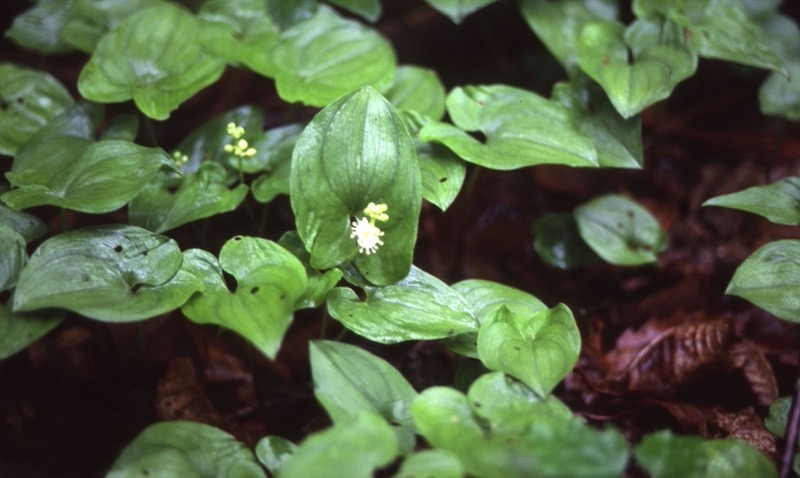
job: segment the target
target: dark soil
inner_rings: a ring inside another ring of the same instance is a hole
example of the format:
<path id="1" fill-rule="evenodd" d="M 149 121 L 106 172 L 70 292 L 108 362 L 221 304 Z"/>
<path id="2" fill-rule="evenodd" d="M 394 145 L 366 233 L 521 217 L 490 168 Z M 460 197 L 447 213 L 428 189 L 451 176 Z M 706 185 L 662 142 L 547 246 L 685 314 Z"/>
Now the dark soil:
<path id="1" fill-rule="evenodd" d="M 530 292 L 551 306 L 561 301 L 571 307 L 584 336 L 584 351 L 576 369 L 555 392 L 577 412 L 596 423 L 610 421 L 635 442 L 643 433 L 666 427 L 711 438 L 733 436 L 744 438 L 774 459 L 779 446 L 761 423 L 772 395 L 763 377 L 773 375 L 780 396 L 792 394 L 800 369 L 800 328 L 775 318 L 744 301 L 723 294 L 734 270 L 750 253 L 771 240 L 800 237 L 797 228 L 772 225 L 760 217 L 726 209 L 700 207 L 709 198 L 796 174 L 800 165 L 800 126 L 760 114 L 756 91 L 766 72 L 703 59 L 696 75 L 678 86 L 671 98 L 643 114 L 644 169 L 640 170 L 589 170 L 544 166 L 508 172 L 469 169 L 467 187 L 446 214 L 425 203 L 414 263 L 448 283 L 468 278 L 490 279 Z M 186 419 L 218 425 L 252 446 L 261 437 L 270 433 L 296 441 L 330 423 L 312 394 L 307 342 L 322 337 L 356 343 L 392 362 L 418 390 L 434 385 L 453 385 L 456 372 L 472 365 L 435 342 L 380 346 L 346 333 L 334 322 L 323 328 L 322 310 L 299 311 L 275 362 L 265 359 L 233 333 L 191 323 L 178 312 L 137 324 L 109 325 L 72 316 L 48 336 L 0 365 L 0 476 L 84 478 L 103 475 L 123 447 L 148 424 L 161 420 Z M 385 0 L 385 13 L 378 27 L 396 46 L 400 62 L 435 68 L 448 87 L 480 83 L 505 83 L 545 93 L 564 75 L 519 16 L 513 2 L 496 3 L 456 26 L 418 0 Z M 549 268 L 535 255 L 531 224 L 546 213 L 569 212 L 576 206 L 606 192 L 627 195 L 653 212 L 669 235 L 669 247 L 656 266 L 629 268 L 599 265 L 566 272 Z M 231 68 L 221 81 L 182 106 L 169 120 L 156 126 L 159 145 L 168 150 L 197 125 L 237 105 L 254 102 L 268 111 L 267 128 L 281 124 L 288 113 L 269 80 Z M 183 248 L 202 247 L 214 253 L 234 234 L 261 235 L 274 240 L 293 225 L 288 199 L 280 198 L 268 206 L 268 230 L 258 231 L 243 211 L 211 219 L 204 227 L 192 223 L 169 233 Z M 0 45 L 1 60 L 46 69 L 73 89 L 86 57 L 78 54 L 46 59 L 3 41 Z M 678 352 L 692 364 L 677 366 L 661 345 L 678 336 L 691 338 Z M 67 216 L 70 229 L 96 222 L 126 222 L 122 211 L 106 217 Z M 3 31 L 28 2 L 13 0 L 0 7 Z M 637 383 L 623 381 L 624 369 L 635 356 L 643 356 Z M 40 207 L 33 212 L 50 221 L 50 235 L 59 232 L 58 211 Z M 720 345 L 703 348 L 700 342 L 716 333 Z M 294 119 L 313 116 L 312 108 L 293 111 Z M 111 111 L 133 111 L 130 104 L 109 106 Z M 0 173 L 10 169 L 11 160 L 0 157 Z M 798 5 L 789 1 L 791 13 L 798 19 Z M 259 215 L 264 205 L 248 204 Z"/>

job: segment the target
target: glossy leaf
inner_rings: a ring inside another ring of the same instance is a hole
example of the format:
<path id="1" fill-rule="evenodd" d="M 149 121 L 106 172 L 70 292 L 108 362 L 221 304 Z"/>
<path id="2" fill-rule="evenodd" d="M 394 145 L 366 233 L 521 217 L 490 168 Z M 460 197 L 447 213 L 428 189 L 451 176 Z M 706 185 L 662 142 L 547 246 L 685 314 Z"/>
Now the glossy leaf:
<path id="1" fill-rule="evenodd" d="M 22 312 L 48 308 L 67 309 L 90 318 L 107 322 L 121 322 L 141 320 L 159 315 L 178 308 L 195 292 L 202 289 L 202 256 L 192 250 L 181 254 L 175 241 L 134 226 L 107 225 L 85 228 L 53 236 L 40 245 L 31 256 L 19 279 L 13 302 L 14 312 Z"/>
<path id="2" fill-rule="evenodd" d="M 285 333 L 292 320 L 296 302 L 306 290 L 307 282 L 305 271 L 300 261 L 277 243 L 259 238 L 237 236 L 225 243 L 220 253 L 218 265 L 214 264 L 205 277 L 206 287 L 204 292 L 193 297 L 182 308 L 182 312 L 191 320 L 198 323 L 219 325 L 234 331 L 255 345 L 263 354 L 273 360 L 276 356 Z M 230 292 L 223 276 L 223 270 L 236 279 L 236 289 Z"/>
<path id="3" fill-rule="evenodd" d="M 788 396 L 780 398 L 770 405 L 768 415 L 764 420 L 764 425 L 770 432 L 779 437 L 784 437 L 786 432 L 790 412 L 792 403 L 792 397 Z"/>
<path id="4" fill-rule="evenodd" d="M 251 185 L 253 195 L 258 202 L 266 203 L 271 201 L 279 194 L 289 195 L 290 191 L 291 160 L 294 147 L 303 127 L 298 124 L 291 124 L 266 131 L 261 138 L 256 140 L 253 144 L 258 153 L 249 161 L 243 161 L 244 170 L 249 173 L 264 172 Z"/>
<path id="5" fill-rule="evenodd" d="M 267 7 L 270 15 L 282 31 L 286 30 L 294 25 L 310 18 L 319 10 L 319 2 L 316 0 L 266 0 Z"/>
<path id="6" fill-rule="evenodd" d="M 328 269 L 353 259 L 360 273 L 375 285 L 391 284 L 407 276 L 411 266 L 421 200 L 420 172 L 412 141 L 401 119 L 391 104 L 372 88 L 366 87 L 355 91 L 332 104 L 317 114 L 298 139 L 293 154 L 290 198 L 298 232 L 311 255 L 311 265 L 318 269 Z M 380 224 L 384 243 L 374 255 L 359 254 L 356 240 L 351 237 L 351 223 L 364 215 L 363 209 L 371 202 L 388 205 L 389 220 Z"/>
<path id="7" fill-rule="evenodd" d="M 272 51 L 271 61 L 278 67 L 275 79 L 280 98 L 288 102 L 301 102 L 308 105 L 322 107 L 353 90 L 368 85 L 381 92 L 389 87 L 393 80 L 396 67 L 396 62 L 391 45 L 377 33 L 356 22 L 342 18 L 329 9 L 321 7 L 315 16 L 292 27 L 282 33 L 279 42 Z"/>
<path id="8" fill-rule="evenodd" d="M 466 161 L 492 169 L 507 170 L 540 164 L 561 164 L 573 166 L 596 166 L 598 162 L 597 153 L 591 141 L 579 131 L 570 112 L 564 107 L 531 92 L 502 85 L 456 87 L 447 97 L 447 109 L 455 126 L 446 123 L 432 122 L 424 126 L 419 135 L 421 141 L 442 143 Z M 486 136 L 486 141 L 482 142 L 467 133 L 479 131 Z"/>
<path id="9" fill-rule="evenodd" d="M 109 212 L 118 209 L 134 198 L 164 164 L 171 163 L 171 159 L 160 149 L 143 147 L 126 141 L 108 140 L 97 142 L 75 137 L 61 137 L 30 145 L 22 150 L 15 158 L 11 171 L 5 175 L 16 188 L 4 194 L 1 199 L 14 208 L 21 209 L 43 205 L 51 205 L 94 214 Z"/>
<path id="10" fill-rule="evenodd" d="M 430 143 L 417 143 L 416 148 L 421 174 L 422 197 L 444 211 L 452 204 L 462 187 L 466 173 L 466 166 L 464 162 L 448 149 L 441 145 Z"/>
<path id="11" fill-rule="evenodd" d="M 336 268 L 327 270 L 322 272 L 310 266 L 310 255 L 295 231 L 287 231 L 279 240 L 279 244 L 298 258 L 305 268 L 308 279 L 307 288 L 301 298 L 297 301 L 295 306 L 297 309 L 318 307 L 324 303 L 328 291 L 334 288 L 343 276 L 342 270 Z"/>
<path id="12" fill-rule="evenodd" d="M 648 211 L 629 199 L 616 195 L 606 195 L 594 199 L 576 208 L 574 214 L 581 237 L 603 260 L 616 265 L 631 266 L 657 262 L 657 256 L 667 248 L 667 237 L 657 221 Z"/>
<path id="13" fill-rule="evenodd" d="M 719 59 L 779 71 L 783 70 L 782 62 L 772 49 L 764 31 L 758 23 L 749 18 L 747 8 L 740 0 L 696 0 L 689 2 L 678 0 L 634 0 L 633 9 L 638 17 L 652 15 L 656 13 L 664 15 L 678 24 L 687 31 L 686 37 L 692 47 L 702 57 Z"/>
<path id="14" fill-rule="evenodd" d="M 454 23 L 459 24 L 470 14 L 488 5 L 496 2 L 498 0 L 426 0 L 427 3 L 450 18 Z"/>
<path id="15" fill-rule="evenodd" d="M 27 261 L 28 257 L 25 238 L 9 227 L 0 224 L 0 292 L 8 290 L 15 286 L 20 272 Z"/>
<path id="16" fill-rule="evenodd" d="M 403 65 L 397 68 L 393 85 L 386 91 L 385 96 L 395 107 L 398 111 L 413 112 L 431 119 L 438 120 L 444 116 L 445 110 L 445 88 L 435 71 L 417 66 Z"/>
<path id="17" fill-rule="evenodd" d="M 13 155 L 42 127 L 73 103 L 70 93 L 53 77 L 46 73 L 10 64 L 0 64 L 0 124 L 0 154 Z"/>
<path id="18" fill-rule="evenodd" d="M 580 352 L 581 338 L 571 312 L 566 306 L 560 304 L 553 308 L 526 315 L 520 315 L 504 306 L 496 310 L 482 323 L 478 334 L 477 347 L 479 357 L 488 369 L 502 371 L 519 379 L 540 396 L 546 396 L 573 368 Z"/>
<path id="19" fill-rule="evenodd" d="M 533 226 L 534 240 L 534 248 L 541 259 L 550 266 L 564 270 L 580 267 L 597 263 L 601 261 L 600 257 L 596 254 L 582 238 L 579 232 L 576 220 L 572 214 L 549 214 L 536 221 Z"/>
<path id="20" fill-rule="evenodd" d="M 339 6 L 352 12 L 362 17 L 371 22 L 375 22 L 381 16 L 382 8 L 380 0 L 327 0 L 332 4 Z"/>
<path id="21" fill-rule="evenodd" d="M 86 53 L 91 53 L 104 35 L 118 27 L 120 23 L 133 14 L 164 1 L 162 0 L 74 0 L 74 4 L 64 26 L 61 31 L 61 35 L 65 42 L 71 46 Z"/>
<path id="22" fill-rule="evenodd" d="M 138 117 L 130 114 L 122 114 L 112 118 L 112 119 L 104 130 L 100 139 L 109 140 L 120 140 L 133 142 L 138 135 L 139 123 Z"/>
<path id="23" fill-rule="evenodd" d="M 465 474 L 463 467 L 457 456 L 454 454 L 445 450 L 437 449 L 430 449 L 416 452 L 406 457 L 402 463 L 394 478 L 428 478 L 432 477 L 441 478 L 463 478 Z"/>
<path id="24" fill-rule="evenodd" d="M 145 476 L 152 478 L 218 476 L 245 478 L 262 478 L 266 476 L 250 450 L 231 435 L 219 429 L 200 423 L 184 421 L 154 423 L 149 426 L 128 444 L 116 460 L 107 474 L 106 478 L 137 478 Z"/>
<path id="25" fill-rule="evenodd" d="M 634 451 L 637 462 L 654 478 L 701 478 L 713 476 L 720 478 L 734 478 L 746 476 L 769 478 L 778 476 L 774 466 L 768 458 L 745 442 L 737 439 L 709 440 L 691 436 L 677 436 L 668 431 L 663 431 L 645 436 Z"/>
<path id="26" fill-rule="evenodd" d="M 226 184 L 226 172 L 222 166 L 216 163 L 204 162 L 197 171 L 181 177 L 175 191 L 166 173 L 162 173 L 156 180 L 150 182 L 130 204 L 128 209 L 130 223 L 158 233 L 161 233 L 182 225 L 218 214 L 233 211 L 242 201 L 248 193 L 248 186 L 241 184 L 230 190 Z"/>
<path id="27" fill-rule="evenodd" d="M 697 58 L 694 52 L 683 44 L 681 28 L 669 21 L 638 20 L 626 29 L 621 23 L 604 21 L 587 23 L 581 31 L 577 53 L 578 63 L 583 71 L 602 86 L 616 109 L 624 118 L 630 118 L 654 103 L 668 97 L 679 82 L 693 74 L 697 65 Z"/>
<path id="28" fill-rule="evenodd" d="M 23 237 L 26 242 L 32 241 L 44 235 L 47 231 L 46 225 L 39 219 L 32 215 L 17 211 L 6 206 L 0 202 L 0 227 L 7 227 L 14 231 L 18 234 Z"/>
<path id="29" fill-rule="evenodd" d="M 345 422 L 355 418 L 363 412 L 371 412 L 380 415 L 389 423 L 399 425 L 412 431 L 414 426 L 410 411 L 411 403 L 418 394 L 400 372 L 384 360 L 356 346 L 330 341 L 313 341 L 309 346 L 314 392 L 317 399 L 335 423 Z"/>
<path id="30" fill-rule="evenodd" d="M 200 26 L 196 19 L 184 9 L 171 4 L 161 3 L 143 10 L 121 22 L 118 28 L 103 37 L 98 44 L 90 60 L 81 73 L 78 82 L 78 89 L 83 96 L 92 101 L 112 103 L 133 99 L 139 109 L 146 115 L 154 119 L 163 120 L 184 101 L 216 81 L 224 71 L 224 63 L 202 51 L 197 41 L 184 41 L 200 37 Z"/>
<path id="31" fill-rule="evenodd" d="M 255 448 L 255 454 L 259 461 L 274 475 L 278 473 L 297 448 L 296 444 L 278 436 L 269 435 L 262 438 L 257 444 Z"/>
<path id="32" fill-rule="evenodd" d="M 83 101 L 71 105 L 51 120 L 34 134 L 27 145 L 18 151 L 19 155 L 24 156 L 32 149 L 39 147 L 36 143 L 42 143 L 55 138 L 72 137 L 93 140 L 104 118 L 105 108 L 100 104 Z"/>
<path id="33" fill-rule="evenodd" d="M 599 0 L 595 1 L 573 0 L 562 0 L 555 2 L 543 0 L 521 0 L 520 4 L 522 16 L 536 35 L 561 64 L 571 73 L 577 72 L 577 52 L 580 33 L 584 25 L 590 22 L 603 20 L 610 21 L 616 20 L 618 16 L 618 8 L 616 0 Z"/>
<path id="34" fill-rule="evenodd" d="M 795 61 L 786 64 L 788 78 L 782 74 L 774 73 L 770 74 L 759 90 L 759 101 L 762 113 L 773 116 L 781 116 L 793 121 L 800 121 L 800 54 Z"/>
<path id="35" fill-rule="evenodd" d="M 738 267 L 725 293 L 744 298 L 779 318 L 794 322 L 800 322 L 800 296 L 796 293 L 800 282 L 800 240 L 779 240 L 767 244 L 758 249 Z"/>
<path id="36" fill-rule="evenodd" d="M 197 14 L 200 30 L 200 40 L 205 50 L 224 59 L 231 64 L 241 64 L 264 76 L 273 77 L 276 69 L 270 58 L 270 51 L 276 44 L 280 34 L 279 29 L 268 14 L 266 2 L 262 0 L 209 0 L 202 5 Z"/>
<path id="37" fill-rule="evenodd" d="M 407 340 L 428 340 L 450 337 L 463 333 L 477 331 L 478 325 L 469 305 L 461 295 L 433 276 L 413 266 L 407 277 L 395 284 L 383 287 L 365 287 L 366 299 L 362 301 L 352 289 L 344 287 L 335 288 L 328 294 L 327 301 L 328 312 L 349 329 L 371 340 L 383 343 L 394 343 Z"/>
<path id="38" fill-rule="evenodd" d="M 790 225 L 800 225 L 800 177 L 789 177 L 767 185 L 751 187 L 734 193 L 716 197 L 708 200 L 702 205 L 707 206 L 718 206 L 741 210 L 760 215 L 777 224 Z"/>
<path id="39" fill-rule="evenodd" d="M 280 478 L 305 478 L 319 476 L 330 478 L 371 478 L 375 469 L 390 463 L 398 454 L 397 440 L 391 427 L 381 416 L 371 413 L 362 413 L 348 422 L 336 423 L 332 427 L 308 436 L 299 446 L 281 469 Z"/>
<path id="40" fill-rule="evenodd" d="M 36 5 L 16 17 L 11 27 L 5 34 L 23 48 L 45 54 L 56 54 L 69 52 L 72 48 L 61 38 L 61 32 L 70 15 L 74 0 L 39 0 Z"/>
<path id="41" fill-rule="evenodd" d="M 60 324 L 63 319 L 64 313 L 51 311 L 28 313 L 14 313 L 11 309 L 11 302 L 0 307 L 0 360 L 5 359 L 23 350 L 29 345 L 43 336 Z"/>

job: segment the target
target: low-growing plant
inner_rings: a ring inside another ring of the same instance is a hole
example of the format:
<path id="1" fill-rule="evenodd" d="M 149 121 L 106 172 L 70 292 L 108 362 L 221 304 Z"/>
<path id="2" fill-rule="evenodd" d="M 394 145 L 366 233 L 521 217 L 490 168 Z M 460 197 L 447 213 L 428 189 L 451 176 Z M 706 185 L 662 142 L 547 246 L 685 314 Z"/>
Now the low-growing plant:
<path id="1" fill-rule="evenodd" d="M 417 391 L 389 362 L 357 346 L 322 339 L 309 343 L 313 392 L 333 423 L 296 444 L 276 435 L 263 437 L 253 452 L 220 428 L 186 421 L 155 423 L 143 431 L 119 456 L 106 476 L 264 476 L 295 477 L 328 476 L 366 477 L 390 468 L 399 477 L 621 476 L 632 463 L 654 476 L 777 476 L 772 462 L 741 440 L 680 437 L 668 431 L 651 434 L 632 447 L 614 427 L 594 428 L 551 393 L 572 370 L 581 352 L 581 336 L 570 308 L 563 304 L 548 306 L 532 294 L 489 280 L 465 279 L 449 285 L 413 264 L 423 201 L 445 212 L 464 188 L 467 169 L 513 170 L 547 164 L 586 168 L 640 168 L 643 164 L 640 113 L 695 74 L 699 59 L 714 58 L 772 71 L 758 94 L 764 113 L 800 119 L 800 34 L 795 23 L 778 11 L 778 1 L 732 0 L 663 1 L 633 0 L 631 22 L 623 24 L 625 6 L 613 0 L 519 0 L 519 13 L 563 68 L 567 80 L 555 83 L 550 97 L 503 84 L 461 85 L 447 91 L 434 70 L 398 64 L 393 45 L 369 24 L 382 17 L 380 0 L 209 0 L 183 3 L 165 0 L 43 0 L 16 18 L 7 36 L 24 48 L 50 55 L 79 51 L 87 55 L 76 85 L 64 85 L 44 70 L 8 63 L 0 64 L 0 153 L 11 158 L 0 198 L 0 289 L 5 303 L 0 312 L 0 358 L 10 357 L 52 330 L 69 315 L 109 323 L 144 321 L 168 313 L 237 333 L 268 359 L 275 359 L 298 309 L 321 309 L 349 331 L 372 342 L 439 341 L 484 369 L 463 388 L 439 386 Z M 536 250 L 549 265 L 567 269 L 603 261 L 620 266 L 651 264 L 668 245 L 657 219 L 629 197 L 610 195 L 593 199 L 569 213 L 543 217 L 534 225 Z M 273 84 L 284 103 L 311 106 L 265 130 L 266 112 L 253 104 L 219 109 L 171 148 L 157 141 L 160 123 L 187 102 L 208 100 L 200 93 L 230 70 L 248 69 Z M 796 289 L 800 241 L 779 241 L 763 247 L 737 271 L 728 289 L 788 321 L 800 318 Z M 219 215 L 246 210 L 253 221 L 245 230 L 265 231 L 261 213 L 281 195 L 288 195 L 294 226 L 270 239 L 232 229 L 220 251 L 182 247 L 170 232 L 194 222 L 210 231 Z M 797 177 L 776 184 L 712 200 L 708 204 L 746 209 L 780 223 L 797 224 Z M 431 6 L 457 23 L 497 0 L 427 0 Z M 91 225 L 69 230 L 69 217 L 93 217 Z M 103 105 L 133 101 L 129 110 Z"/>

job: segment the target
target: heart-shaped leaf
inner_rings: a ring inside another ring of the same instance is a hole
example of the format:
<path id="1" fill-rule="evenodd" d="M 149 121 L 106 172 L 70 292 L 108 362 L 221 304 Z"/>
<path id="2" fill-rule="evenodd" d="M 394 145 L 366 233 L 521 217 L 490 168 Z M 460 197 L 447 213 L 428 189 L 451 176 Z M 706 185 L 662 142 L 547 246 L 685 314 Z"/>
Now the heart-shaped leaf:
<path id="1" fill-rule="evenodd" d="M 113 30 L 124 20 L 135 13 L 162 2 L 164 0 L 74 0 L 74 4 L 61 31 L 61 36 L 68 45 L 87 53 L 91 53 L 104 35 Z"/>
<path id="2" fill-rule="evenodd" d="M 386 91 L 385 96 L 399 111 L 416 113 L 422 116 L 435 120 L 441 119 L 445 112 L 445 91 L 444 87 L 435 71 L 415 66 L 405 65 L 397 67 L 393 85 Z"/>
<path id="3" fill-rule="evenodd" d="M 590 139 L 579 131 L 570 112 L 564 107 L 531 92 L 502 85 L 458 87 L 451 91 L 447 98 L 447 109 L 455 126 L 439 122 L 430 122 L 423 127 L 419 135 L 421 141 L 442 143 L 466 161 L 492 169 L 507 170 L 547 163 L 575 166 L 597 166 L 597 153 Z M 478 131 L 486 135 L 486 141 L 482 142 L 467 133 Z"/>
<path id="4" fill-rule="evenodd" d="M 305 270 L 299 260 L 277 243 L 259 238 L 237 236 L 225 243 L 220 253 L 218 265 L 213 265 L 205 276 L 206 288 L 204 292 L 195 296 L 182 307 L 182 311 L 190 320 L 199 323 L 220 325 L 234 331 L 252 343 L 269 358 L 274 359 L 280 347 L 283 336 L 292 320 L 296 302 L 306 290 L 307 282 Z M 236 291 L 228 291 L 222 270 L 234 276 L 236 283 Z"/>
<path id="5" fill-rule="evenodd" d="M 61 32 L 70 15 L 75 0 L 40 0 L 35 6 L 16 17 L 11 27 L 5 34 L 16 43 L 26 49 L 35 51 L 45 54 L 59 54 L 71 51 L 70 47 L 61 36 Z"/>
<path id="6" fill-rule="evenodd" d="M 391 426 L 380 415 L 367 412 L 358 415 L 352 420 L 335 424 L 331 427 L 308 436 L 281 467 L 280 478 L 306 478 L 313 477 L 340 478 L 372 478 L 375 470 L 392 462 L 399 453 L 397 438 Z"/>
<path id="7" fill-rule="evenodd" d="M 519 379 L 542 397 L 548 395 L 557 384 L 571 371 L 579 355 L 581 342 L 580 335 L 570 310 L 562 303 L 553 308 L 540 311 L 530 315 L 519 315 L 504 306 L 494 311 L 482 324 L 478 334 L 477 348 L 479 357 L 486 367 L 492 370 L 500 370 Z"/>
<path id="8" fill-rule="evenodd" d="M 533 226 L 534 238 L 534 248 L 544 262 L 550 266 L 565 270 L 597 263 L 601 261 L 600 257 L 590 248 L 580 235 L 575 217 L 571 214 L 549 214 L 536 221 Z"/>
<path id="9" fill-rule="evenodd" d="M 181 476 L 185 477 L 220 476 L 243 478 L 265 478 L 265 474 L 257 462 L 253 454 L 243 443 L 239 442 L 231 435 L 219 429 L 201 423 L 182 421 L 156 423 L 149 426 L 128 444 L 116 460 L 107 474 L 106 478 L 131 478 L 147 476 L 154 477 Z"/>
<path id="10" fill-rule="evenodd" d="M 407 277 L 395 284 L 383 287 L 366 287 L 367 298 L 363 302 L 352 289 L 343 287 L 335 288 L 328 294 L 327 305 L 329 313 L 349 329 L 371 340 L 383 343 L 392 343 L 408 340 L 429 340 L 443 338 L 477 330 L 478 324 L 467 302 L 461 295 L 433 276 L 413 266 Z"/>
<path id="11" fill-rule="evenodd" d="M 710 199 L 703 203 L 704 206 L 721 206 L 745 211 L 760 215 L 777 224 L 790 225 L 800 225 L 800 177 L 789 177 L 767 185 L 748 188 L 744 190 Z"/>
<path id="12" fill-rule="evenodd" d="M 371 22 L 375 22 L 380 16 L 382 12 L 382 8 L 380 0 L 329 0 L 329 3 L 342 7 L 362 17 Z"/>
<path id="13" fill-rule="evenodd" d="M 268 14 L 266 2 L 262 0 L 210 0 L 204 2 L 197 14 L 200 27 L 200 41 L 205 49 L 233 64 L 241 64 L 264 76 L 273 77 L 275 73 L 275 65 L 271 62 L 269 51 L 277 42 L 280 33 L 278 28 Z"/>
<path id="14" fill-rule="evenodd" d="M 200 47 L 199 42 L 185 40 L 200 38 L 200 27 L 198 21 L 186 10 L 171 3 L 159 3 L 129 17 L 114 30 L 103 37 L 98 44 L 90 60 L 81 72 L 78 83 L 79 92 L 89 100 L 106 103 L 120 102 L 132 99 L 144 114 L 154 119 L 163 120 L 185 100 L 216 81 L 224 71 L 224 61 L 208 56 Z"/>
<path id="15" fill-rule="evenodd" d="M 603 260 L 616 265 L 631 266 L 657 262 L 657 256 L 667 248 L 667 237 L 657 221 L 648 211 L 629 199 L 616 195 L 604 195 L 575 208 L 574 214 L 581 237 Z"/>
<path id="16" fill-rule="evenodd" d="M 5 359 L 21 351 L 56 327 L 63 320 L 64 312 L 48 311 L 29 313 L 14 313 L 11 309 L 11 301 L 0 307 L 0 360 Z"/>
<path id="17" fill-rule="evenodd" d="M 466 174 L 466 166 L 464 162 L 448 149 L 441 145 L 432 143 L 417 143 L 416 150 L 421 172 L 422 197 L 444 211 L 451 205 L 460 191 Z"/>
<path id="18" fill-rule="evenodd" d="M 380 91 L 387 89 L 392 83 L 397 63 L 391 45 L 377 33 L 356 22 L 344 19 L 328 8 L 321 7 L 315 16 L 294 26 L 283 32 L 278 43 L 272 51 L 271 60 L 277 68 L 275 80 L 280 97 L 288 102 L 300 102 L 313 106 L 325 106 L 345 94 L 357 88 L 368 85 Z"/>
<path id="19" fill-rule="evenodd" d="M 0 120 L 0 154 L 13 155 L 42 127 L 73 103 L 70 93 L 54 78 L 46 73 L 9 64 L 0 64 Z"/>
<path id="20" fill-rule="evenodd" d="M 362 275 L 373 284 L 384 285 L 394 283 L 408 275 L 411 265 L 421 201 L 420 172 L 412 141 L 401 119 L 391 104 L 372 88 L 366 87 L 349 94 L 319 112 L 300 136 L 293 152 L 290 200 L 295 215 L 298 233 L 311 254 L 311 265 L 318 269 L 328 269 L 352 259 Z M 352 223 L 359 215 L 366 221 L 364 210 L 371 203 L 387 205 L 388 221 L 379 222 L 384 244 L 373 254 L 357 254 L 359 246 L 351 236 Z"/>
<path id="21" fill-rule="evenodd" d="M 160 149 L 142 147 L 126 141 L 108 140 L 97 142 L 75 137 L 60 137 L 27 146 L 15 157 L 12 169 L 6 176 L 16 188 L 2 195 L 2 200 L 14 208 L 21 209 L 42 205 L 52 205 L 94 214 L 109 212 L 118 209 L 134 198 L 163 165 L 171 163 L 171 159 Z"/>
<path id="22" fill-rule="evenodd" d="M 488 5 L 496 2 L 498 0 L 426 0 L 427 3 L 450 18 L 454 23 L 459 24 L 465 18 L 472 13 Z"/>
<path id="23" fill-rule="evenodd" d="M 13 301 L 14 312 L 21 312 L 49 308 L 67 309 L 90 318 L 107 322 L 120 322 L 142 320 L 179 308 L 194 292 L 203 289 L 201 257 L 189 250 L 182 255 L 175 241 L 134 226 L 107 225 L 80 229 L 51 237 L 37 248 L 20 275 Z"/>
<path id="24" fill-rule="evenodd" d="M 738 296 L 751 302 L 774 315 L 785 320 L 793 322 L 800 322 L 800 297 L 797 292 L 800 281 L 800 240 L 781 240 L 766 244 L 757 250 L 738 267 L 725 293 Z"/>
<path id="25" fill-rule="evenodd" d="M 155 180 L 150 182 L 130 204 L 128 209 L 130 223 L 158 233 L 161 233 L 187 223 L 234 210 L 242 201 L 248 193 L 248 186 L 241 184 L 230 190 L 226 184 L 226 172 L 220 164 L 205 161 L 196 172 L 182 176 L 176 191 L 166 172 Z"/>
<path id="26" fill-rule="evenodd" d="M 329 341 L 315 341 L 310 344 L 309 348 L 315 396 L 328 413 L 335 424 L 352 419 L 364 412 L 371 412 L 379 414 L 392 424 L 397 424 L 411 431 L 413 436 L 414 425 L 410 410 L 411 404 L 417 393 L 404 377 L 390 363 L 355 346 Z"/>
<path id="27" fill-rule="evenodd" d="M 621 23 L 605 21 L 592 22 L 585 25 L 581 31 L 577 53 L 578 63 L 583 71 L 602 86 L 616 109 L 625 118 L 629 118 L 657 101 L 667 98 L 678 83 L 694 73 L 697 63 L 697 55 L 682 42 L 683 31 L 678 25 L 668 21 L 637 20 L 627 30 Z"/>

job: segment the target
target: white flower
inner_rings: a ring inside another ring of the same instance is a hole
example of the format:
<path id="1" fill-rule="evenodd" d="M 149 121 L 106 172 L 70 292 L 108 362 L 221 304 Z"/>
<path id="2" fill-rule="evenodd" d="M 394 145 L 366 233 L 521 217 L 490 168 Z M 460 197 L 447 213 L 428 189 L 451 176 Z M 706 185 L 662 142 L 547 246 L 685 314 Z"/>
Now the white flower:
<path id="1" fill-rule="evenodd" d="M 380 238 L 385 234 L 374 223 L 374 219 L 369 220 L 365 217 L 357 221 L 352 221 L 352 229 L 351 238 L 356 238 L 360 253 L 365 253 L 368 255 L 376 252 L 379 246 L 384 244 Z"/>

